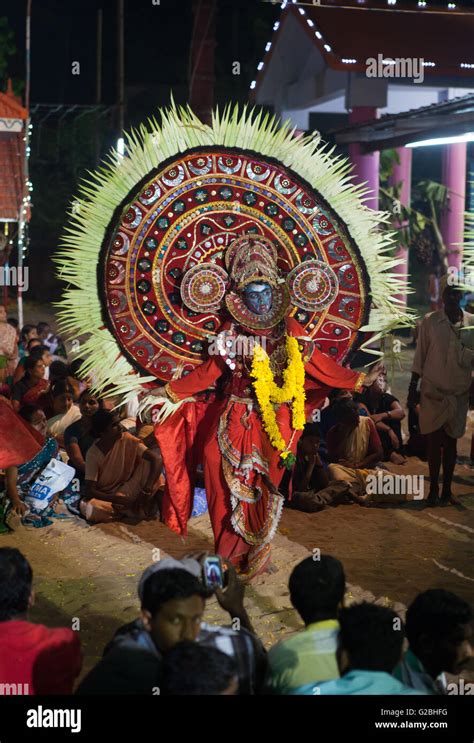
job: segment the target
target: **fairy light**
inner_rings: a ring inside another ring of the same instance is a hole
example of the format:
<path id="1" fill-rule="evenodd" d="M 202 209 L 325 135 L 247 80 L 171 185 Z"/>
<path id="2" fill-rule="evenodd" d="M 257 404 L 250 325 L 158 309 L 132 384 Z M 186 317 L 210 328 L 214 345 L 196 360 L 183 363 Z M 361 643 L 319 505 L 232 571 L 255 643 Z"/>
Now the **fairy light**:
<path id="1" fill-rule="evenodd" d="M 356 64 L 358 60 L 349 58 L 344 58 L 340 61 L 345 64 Z"/>
<path id="2" fill-rule="evenodd" d="M 260 71 L 264 66 L 264 62 L 262 61 L 258 63 L 257 70 Z"/>
<path id="3" fill-rule="evenodd" d="M 462 68 L 469 69 L 474 69 L 474 63 L 460 63 L 460 67 Z"/>

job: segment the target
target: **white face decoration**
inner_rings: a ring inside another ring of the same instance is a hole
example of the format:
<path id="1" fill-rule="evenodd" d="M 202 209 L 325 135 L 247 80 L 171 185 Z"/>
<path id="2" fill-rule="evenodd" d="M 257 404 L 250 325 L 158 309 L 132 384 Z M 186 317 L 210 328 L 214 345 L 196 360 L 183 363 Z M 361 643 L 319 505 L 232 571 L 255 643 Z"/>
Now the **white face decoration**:
<path id="1" fill-rule="evenodd" d="M 272 306 L 272 301 L 273 297 L 272 288 L 268 283 L 251 283 L 243 290 L 243 299 L 248 309 L 255 314 L 259 315 L 263 315 L 269 312 Z"/>

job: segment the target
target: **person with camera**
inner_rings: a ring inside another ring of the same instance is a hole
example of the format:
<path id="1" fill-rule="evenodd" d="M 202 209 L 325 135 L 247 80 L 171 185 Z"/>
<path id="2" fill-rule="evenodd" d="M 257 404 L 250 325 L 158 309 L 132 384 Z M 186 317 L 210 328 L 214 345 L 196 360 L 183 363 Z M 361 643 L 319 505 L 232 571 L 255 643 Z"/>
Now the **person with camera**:
<path id="1" fill-rule="evenodd" d="M 262 687 L 266 671 L 266 654 L 262 644 L 255 635 L 243 603 L 244 587 L 232 565 L 221 563 L 220 587 L 211 589 L 208 577 L 215 568 L 215 556 L 202 555 L 199 560 L 189 556 L 181 561 L 169 558 L 154 563 L 143 573 L 138 589 L 141 608 L 139 618 L 118 629 L 110 643 L 105 648 L 103 657 L 82 682 L 76 692 L 81 695 L 116 694 L 159 694 L 163 680 L 163 655 L 177 644 L 186 641 L 199 643 L 204 647 L 220 649 L 234 660 L 237 669 L 239 694 L 256 694 Z M 203 623 L 206 601 L 214 592 L 221 607 L 229 613 L 232 621 L 231 628 Z"/>

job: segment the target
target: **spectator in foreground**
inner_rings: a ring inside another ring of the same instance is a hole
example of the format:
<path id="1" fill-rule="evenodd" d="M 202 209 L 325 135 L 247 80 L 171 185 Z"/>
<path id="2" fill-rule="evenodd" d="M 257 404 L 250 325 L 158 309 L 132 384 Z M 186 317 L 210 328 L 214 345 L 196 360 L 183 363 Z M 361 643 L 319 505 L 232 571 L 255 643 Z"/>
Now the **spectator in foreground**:
<path id="1" fill-rule="evenodd" d="M 330 555 L 321 555 L 319 560 L 308 557 L 297 565 L 292 572 L 289 581 L 289 586 L 291 602 L 305 624 L 305 629 L 271 648 L 268 655 L 268 672 L 265 687 L 270 694 L 287 694 L 298 688 L 315 680 L 324 680 L 337 678 L 339 674 L 336 657 L 337 637 L 339 629 L 338 614 L 343 602 L 345 590 L 345 578 L 343 566 L 340 561 Z"/>
<path id="2" fill-rule="evenodd" d="M 28 355 L 21 358 L 16 368 L 13 378 L 13 384 L 15 384 L 24 378 L 25 374 L 25 369 L 26 359 L 30 357 L 42 361 L 44 365 L 44 379 L 49 381 L 49 372 L 52 361 L 52 357 L 46 346 L 42 345 L 39 339 L 35 338 L 28 342 Z"/>
<path id="3" fill-rule="evenodd" d="M 15 684 L 17 689 L 21 689 L 24 695 L 42 695 L 71 694 L 74 682 L 80 671 L 82 662 L 79 634 L 68 628 L 57 628 L 51 629 L 43 625 L 35 624 L 28 621 L 28 612 L 34 604 L 33 577 L 31 565 L 18 549 L 2 547 L 0 554 L 0 684 L 5 685 Z"/>
<path id="4" fill-rule="evenodd" d="M 295 691 L 294 694 L 315 695 L 412 695 L 425 693 L 406 686 L 391 675 L 401 656 L 404 636 L 403 623 L 396 613 L 387 608 L 364 602 L 341 610 L 339 614 L 340 630 L 337 653 L 338 665 L 341 677 L 333 681 L 314 683 Z"/>
<path id="5" fill-rule="evenodd" d="M 206 597 L 210 596 L 201 579 L 201 565 L 194 559 L 176 560 L 168 558 L 151 565 L 143 574 L 138 587 L 141 610 L 140 618 L 133 622 L 120 628 L 105 649 L 103 658 L 83 681 L 78 690 L 78 694 L 153 694 L 153 688 L 161 686 L 163 654 L 179 643 L 185 641 L 196 641 L 206 647 L 217 648 L 227 653 L 236 663 L 239 682 L 239 694 L 253 694 L 260 690 L 265 672 L 266 657 L 262 644 L 250 630 L 247 616 L 243 604 L 244 587 L 232 566 L 228 565 L 229 579 L 227 587 L 215 593 L 219 603 L 229 614 L 233 621 L 239 618 L 240 630 L 202 623 Z"/>
<path id="6" fill-rule="evenodd" d="M 164 695 L 236 695 L 238 691 L 238 679 L 236 665 L 232 657 L 214 647 L 206 647 L 196 642 L 184 641 L 176 645 L 164 654 L 163 663 L 163 679 L 160 691 Z"/>
<path id="7" fill-rule="evenodd" d="M 464 669 L 473 656 L 471 623 L 473 617 L 471 607 L 463 600 L 451 592 L 441 589 L 432 589 L 419 594 L 408 608 L 406 616 L 406 631 L 409 647 L 400 664 L 395 671 L 395 676 L 401 681 L 412 688 L 428 694 L 446 694 L 446 683 L 445 672 L 457 675 Z"/>

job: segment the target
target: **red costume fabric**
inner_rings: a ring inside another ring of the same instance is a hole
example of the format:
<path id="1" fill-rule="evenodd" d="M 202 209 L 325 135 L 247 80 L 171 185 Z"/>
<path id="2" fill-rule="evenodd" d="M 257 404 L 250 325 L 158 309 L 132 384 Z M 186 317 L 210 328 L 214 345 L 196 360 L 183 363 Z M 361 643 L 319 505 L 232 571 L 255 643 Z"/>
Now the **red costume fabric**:
<path id="1" fill-rule="evenodd" d="M 42 448 L 42 439 L 40 434 L 13 410 L 8 402 L 0 399 L 0 468 L 6 468 L 12 466 L 18 466 L 34 458 Z"/>
<path id="2" fill-rule="evenodd" d="M 210 388 L 224 373 L 222 397 L 206 407 L 206 403 L 186 403 L 163 425 L 156 426 L 155 433 L 163 455 L 167 481 L 163 510 L 165 522 L 178 533 L 184 534 L 192 503 L 193 468 L 199 461 L 203 461 L 207 497 L 217 553 L 232 561 L 240 572 L 250 577 L 266 567 L 270 553 L 270 542 L 276 530 L 284 500 L 278 490 L 284 471 L 279 452 L 271 444 L 258 412 L 250 374 L 252 358 L 237 354 L 234 370 L 230 373 L 222 356 L 214 355 L 186 376 L 170 383 L 167 388 L 174 401 L 182 400 Z M 294 319 L 288 318 L 274 328 L 257 332 L 227 322 L 222 329 L 230 334 L 264 338 L 277 383 L 281 384 L 282 373 L 286 365 L 286 334 L 301 339 L 306 373 L 307 408 L 314 408 L 322 403 L 331 388 L 355 389 L 364 375 L 342 367 L 315 348 L 304 337 L 304 331 Z M 290 404 L 279 405 L 277 421 L 284 440 L 294 454 L 301 431 L 292 429 Z"/>
<path id="3" fill-rule="evenodd" d="M 0 622 L 0 683 L 8 685 L 22 685 L 22 694 L 67 695 L 72 694 L 74 681 L 79 674 L 82 664 L 82 655 L 78 633 L 66 628 L 51 629 L 47 627 L 20 620 Z"/>

